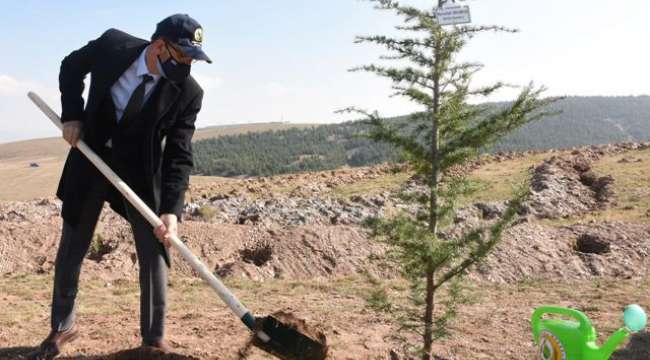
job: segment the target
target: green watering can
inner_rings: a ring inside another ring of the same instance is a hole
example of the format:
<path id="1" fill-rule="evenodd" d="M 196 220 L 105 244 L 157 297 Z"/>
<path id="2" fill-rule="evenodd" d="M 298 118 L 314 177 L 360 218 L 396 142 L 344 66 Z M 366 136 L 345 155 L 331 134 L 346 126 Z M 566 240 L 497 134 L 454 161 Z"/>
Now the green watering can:
<path id="1" fill-rule="evenodd" d="M 644 311 L 640 306 L 634 304 L 626 307 L 624 313 L 624 327 L 618 330 L 599 348 L 596 343 L 597 334 L 588 317 L 583 313 L 574 309 L 551 306 L 541 306 L 534 310 L 531 320 L 533 336 L 537 346 L 537 359 L 546 360 L 607 360 L 615 350 L 630 334 L 645 329 L 647 317 Z M 545 315 L 559 315 L 575 319 L 569 320 L 554 318 L 541 319 Z"/>

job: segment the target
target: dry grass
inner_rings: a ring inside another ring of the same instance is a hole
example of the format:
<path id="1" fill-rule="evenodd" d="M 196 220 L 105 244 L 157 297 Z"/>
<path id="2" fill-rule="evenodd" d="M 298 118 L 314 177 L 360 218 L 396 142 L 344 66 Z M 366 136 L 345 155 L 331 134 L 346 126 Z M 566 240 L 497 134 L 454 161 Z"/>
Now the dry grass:
<path id="1" fill-rule="evenodd" d="M 650 307 L 650 293 L 638 290 L 650 287 L 650 278 L 627 280 L 591 280 L 567 282 L 531 280 L 513 284 L 469 283 L 466 290 L 473 301 L 459 307 L 459 317 L 450 324 L 452 337 L 436 341 L 436 352 L 444 357 L 471 358 L 476 355 L 486 358 L 513 359 L 532 358 L 533 350 L 529 319 L 534 308 L 545 303 L 570 307 L 586 312 L 599 332 L 599 343 L 622 325 L 622 309 L 628 303 L 637 303 L 646 308 Z M 252 309 L 261 314 L 271 313 L 274 309 L 290 308 L 309 318 L 309 323 L 324 326 L 333 351 L 341 357 L 352 349 L 361 349 L 366 356 L 337 358 L 385 358 L 389 349 L 397 346 L 391 336 L 395 329 L 388 314 L 371 310 L 373 286 L 362 275 L 337 279 L 274 280 L 256 282 L 244 279 L 228 280 L 227 284 Z M 172 277 L 169 294 L 169 336 L 184 352 L 202 357 L 200 352 L 218 353 L 229 359 L 236 355 L 232 342 L 246 335 L 242 326 L 224 307 L 212 290 L 198 279 Z M 79 321 L 85 333 L 68 354 L 83 353 L 104 341 L 100 349 L 113 351 L 137 344 L 137 313 L 139 294 L 137 282 L 122 281 L 110 284 L 96 279 L 82 279 L 79 297 Z M 0 313 L 0 348 L 36 343 L 47 330 L 51 289 L 51 276 L 29 275 L 0 278 L 0 308 L 12 310 Z M 385 288 L 390 298 L 406 296 L 409 291 L 402 281 L 389 281 Z"/>
<path id="2" fill-rule="evenodd" d="M 212 126 L 199 129 L 195 134 L 193 138 L 194 141 L 210 138 L 231 135 L 269 131 L 286 130 L 296 128 L 300 129 L 312 127 L 318 125 L 314 124 L 284 123 L 277 122 L 279 123 L 260 123 L 242 124 L 226 125 Z"/>
<path id="3" fill-rule="evenodd" d="M 388 191 L 393 191 L 398 189 L 403 183 L 407 181 L 412 174 L 404 172 L 397 173 L 391 173 L 372 179 L 367 179 L 348 184 L 338 186 L 333 189 L 333 193 L 337 196 L 344 198 L 349 198 L 355 195 L 368 195 Z"/>
<path id="4" fill-rule="evenodd" d="M 634 152 L 628 152 L 624 154 L 604 157 L 594 165 L 595 172 L 600 175 L 612 175 L 614 178 L 614 187 L 617 205 L 595 216 L 602 220 L 622 220 L 646 223 L 650 220 L 650 149 L 645 150 Z M 627 159 L 624 163 L 623 159 Z"/>
<path id="5" fill-rule="evenodd" d="M 215 216 L 217 212 L 217 209 L 211 206 L 208 205 L 204 205 L 197 209 L 197 212 L 201 218 L 205 220 L 209 220 Z"/>
<path id="6" fill-rule="evenodd" d="M 564 225 L 568 224 L 609 221 L 623 221 L 637 223 L 648 223 L 650 219 L 650 149 L 627 152 L 622 154 L 605 156 L 594 163 L 593 169 L 599 176 L 610 175 L 615 179 L 613 185 L 616 198 L 614 205 L 602 211 L 597 211 L 580 216 L 554 220 L 543 220 L 539 222 L 551 225 Z"/>
<path id="7" fill-rule="evenodd" d="M 602 211 L 598 211 L 574 217 L 552 220 L 535 220 L 548 225 L 564 225 L 578 223 L 586 223 L 592 221 L 621 221 L 647 223 L 650 219 L 650 148 L 642 151 L 630 151 L 622 154 L 604 156 L 593 164 L 594 171 L 600 176 L 611 175 L 614 179 L 614 189 L 616 196 L 616 204 Z M 480 190 L 465 202 L 505 200 L 509 198 L 513 188 L 524 180 L 530 167 L 538 164 L 546 158 L 550 157 L 550 154 L 536 154 L 524 158 L 489 164 L 472 173 L 470 178 L 479 184 Z"/>
<path id="8" fill-rule="evenodd" d="M 528 176 L 530 169 L 552 155 L 550 154 L 534 154 L 526 157 L 486 164 L 479 169 L 470 174 L 469 180 L 474 182 L 478 189 L 470 198 L 463 201 L 465 203 L 477 202 L 500 201 L 510 199 L 515 188 L 522 184 Z"/>
<path id="9" fill-rule="evenodd" d="M 487 164 L 470 174 L 469 179 L 478 189 L 470 198 L 464 199 L 463 203 L 494 201 L 510 199 L 514 189 L 524 181 L 528 174 L 530 168 L 538 164 L 544 159 L 551 156 L 550 154 L 534 154 L 526 157 Z M 355 195 L 371 194 L 378 192 L 394 190 L 399 188 L 413 173 L 397 173 L 395 174 L 387 174 L 374 179 L 362 180 L 352 184 L 342 185 L 334 189 L 334 193 L 345 198 Z"/>
<path id="10" fill-rule="evenodd" d="M 32 199 L 52 196 L 55 194 L 61 172 L 63 167 L 64 159 L 53 157 L 41 158 L 0 160 L 0 200 L 28 200 Z M 38 163 L 39 167 L 29 167 L 32 162 Z"/>
<path id="11" fill-rule="evenodd" d="M 622 154 L 605 156 L 594 163 L 594 171 L 600 175 L 611 175 L 615 178 L 614 187 L 616 195 L 616 205 L 604 211 L 592 213 L 577 217 L 555 220 L 542 220 L 541 222 L 558 225 L 580 222 L 621 220 L 636 222 L 646 222 L 650 220 L 650 148 L 643 151 L 633 151 Z M 463 203 L 507 200 L 511 197 L 514 189 L 524 181 L 529 174 L 531 168 L 537 165 L 548 157 L 564 153 L 563 152 L 552 154 L 535 154 L 522 158 L 487 164 L 470 174 L 469 178 L 477 187 L 477 191 L 468 198 L 464 199 Z M 375 179 L 362 180 L 351 184 L 342 185 L 333 189 L 334 194 L 344 198 L 356 195 L 370 194 L 387 190 L 395 190 L 407 180 L 412 174 L 408 173 L 385 174 Z"/>
<path id="12" fill-rule="evenodd" d="M 54 196 L 69 147 L 61 138 L 45 138 L 0 144 L 0 195 L 0 201 L 28 200 L 37 198 Z M 251 124 L 216 126 L 198 129 L 194 136 L 194 140 L 198 140 L 215 137 L 253 132 L 258 132 L 296 128 L 303 128 L 313 126 L 313 124 L 264 123 Z M 37 163 L 39 167 L 30 167 L 30 163 Z"/>

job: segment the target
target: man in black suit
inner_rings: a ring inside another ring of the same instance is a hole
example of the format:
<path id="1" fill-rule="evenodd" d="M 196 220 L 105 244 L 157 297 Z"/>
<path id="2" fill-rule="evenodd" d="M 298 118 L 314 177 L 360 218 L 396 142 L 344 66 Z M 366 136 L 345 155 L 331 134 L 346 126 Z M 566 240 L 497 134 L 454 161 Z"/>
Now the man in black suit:
<path id="1" fill-rule="evenodd" d="M 104 201 L 109 201 L 112 208 L 129 221 L 133 231 L 140 270 L 139 275 L 141 293 L 140 322 L 143 349 L 171 350 L 164 338 L 164 325 L 168 259 L 168 238 L 175 234 L 193 161 L 191 143 L 197 115 L 201 107 L 203 91 L 189 74 L 192 63 L 197 60 L 211 61 L 202 50 L 203 30 L 199 23 L 187 15 L 175 14 L 158 23 L 150 42 L 112 28 L 62 60 L 59 79 L 62 105 L 63 138 L 72 144 L 56 194 L 63 202 L 62 214 L 63 220 L 62 236 L 56 259 L 50 333 L 33 354 L 32 359 L 51 359 L 58 355 L 62 346 L 80 336 L 75 324 L 75 302 L 81 265 L 89 247 Z M 154 229 L 74 146 L 81 137 L 160 216 L 164 225 Z M 88 72 L 91 76 L 87 103 L 84 110 L 83 81 Z"/>

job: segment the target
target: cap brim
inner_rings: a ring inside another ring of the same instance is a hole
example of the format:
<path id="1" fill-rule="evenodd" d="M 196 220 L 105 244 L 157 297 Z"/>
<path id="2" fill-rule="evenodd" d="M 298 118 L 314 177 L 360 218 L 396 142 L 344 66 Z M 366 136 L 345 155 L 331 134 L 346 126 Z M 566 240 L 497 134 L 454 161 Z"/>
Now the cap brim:
<path id="1" fill-rule="evenodd" d="M 202 49 L 201 46 L 181 43 L 177 43 L 178 48 L 182 51 L 184 55 L 192 58 L 192 59 L 205 61 L 212 64 L 212 61 Z"/>

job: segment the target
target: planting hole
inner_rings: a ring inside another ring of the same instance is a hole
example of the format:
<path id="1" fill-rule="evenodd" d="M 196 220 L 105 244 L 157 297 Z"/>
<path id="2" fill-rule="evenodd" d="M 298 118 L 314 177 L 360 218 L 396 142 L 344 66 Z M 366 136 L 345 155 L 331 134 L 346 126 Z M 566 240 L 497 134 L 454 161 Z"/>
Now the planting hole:
<path id="1" fill-rule="evenodd" d="M 577 238 L 575 245 L 575 250 L 582 253 L 589 254 L 604 254 L 610 252 L 610 245 L 609 241 L 604 240 L 596 235 L 588 234 L 582 234 Z"/>
<path id="2" fill-rule="evenodd" d="M 262 266 L 270 260 L 273 253 L 272 247 L 268 244 L 259 244 L 253 247 L 240 250 L 240 255 L 245 262 L 251 263 L 257 266 Z"/>

